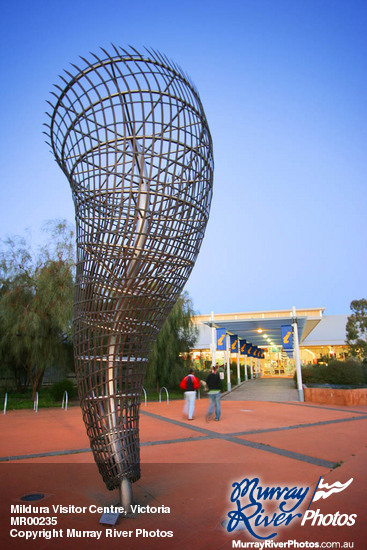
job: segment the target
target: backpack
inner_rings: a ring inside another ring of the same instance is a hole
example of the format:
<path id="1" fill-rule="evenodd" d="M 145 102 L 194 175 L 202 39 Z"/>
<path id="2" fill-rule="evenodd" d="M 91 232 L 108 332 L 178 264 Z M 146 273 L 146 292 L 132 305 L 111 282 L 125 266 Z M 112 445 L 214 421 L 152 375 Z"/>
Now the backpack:
<path id="1" fill-rule="evenodd" d="M 187 375 L 187 376 L 183 378 L 180 384 L 180 388 L 184 390 L 185 391 L 193 391 L 199 388 L 200 384 L 193 375 Z"/>
<path id="2" fill-rule="evenodd" d="M 193 376 L 188 375 L 186 378 L 186 391 L 193 391 L 194 389 L 193 380 Z"/>

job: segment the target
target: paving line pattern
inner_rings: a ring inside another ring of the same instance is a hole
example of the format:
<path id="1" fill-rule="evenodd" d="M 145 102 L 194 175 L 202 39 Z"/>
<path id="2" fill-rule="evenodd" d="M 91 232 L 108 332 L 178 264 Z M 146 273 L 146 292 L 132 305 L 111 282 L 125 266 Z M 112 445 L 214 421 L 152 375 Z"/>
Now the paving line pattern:
<path id="1" fill-rule="evenodd" d="M 349 409 L 344 408 L 344 409 L 337 408 L 324 405 L 310 404 L 306 402 L 294 402 L 276 401 L 271 402 L 274 403 L 281 405 L 288 405 L 319 409 L 323 410 L 327 410 L 352 414 L 356 414 L 365 415 L 365 411 Z"/>
<path id="2" fill-rule="evenodd" d="M 313 423 L 292 425 L 284 427 L 255 430 L 224 434 L 219 433 L 184 422 L 167 418 L 157 414 L 146 411 L 141 411 L 141 414 L 152 417 L 152 418 L 195 431 L 202 434 L 198 436 L 165 440 L 151 441 L 141 443 L 141 447 L 152 446 L 199 441 L 205 441 L 209 439 L 218 439 L 286 457 L 330 469 L 334 468 L 338 463 L 311 456 L 244 439 L 239 439 L 240 436 L 305 428 L 320 426 L 367 419 L 366 415 Z M 0 462 L 10 462 L 19 460 L 68 455 L 91 452 L 90 448 L 67 450 L 38 453 L 0 457 Z"/>
<path id="3" fill-rule="evenodd" d="M 367 419 L 367 415 L 362 416 L 349 418 L 332 420 L 328 421 L 321 421 L 313 423 L 300 424 L 287 426 L 283 427 L 262 429 L 260 430 L 253 430 L 237 432 L 228 434 L 235 437 L 237 436 L 258 434 L 263 433 L 283 431 L 304 428 L 316 427 L 326 425 L 348 422 L 353 421 L 357 421 Z"/>

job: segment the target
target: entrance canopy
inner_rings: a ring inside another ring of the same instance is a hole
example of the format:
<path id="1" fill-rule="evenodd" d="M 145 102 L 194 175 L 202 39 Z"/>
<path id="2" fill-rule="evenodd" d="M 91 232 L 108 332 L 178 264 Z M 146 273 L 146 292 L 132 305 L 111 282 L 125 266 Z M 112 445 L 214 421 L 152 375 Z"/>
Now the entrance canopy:
<path id="1" fill-rule="evenodd" d="M 292 312 L 278 311 L 276 312 L 266 312 L 250 314 L 234 314 L 216 315 L 214 319 L 207 320 L 201 319 L 204 324 L 210 327 L 221 328 L 225 329 L 227 333 L 235 335 L 258 347 L 278 346 L 282 346 L 281 325 L 291 325 L 293 321 Z M 296 316 L 298 327 L 298 332 L 300 344 L 310 333 L 321 320 L 324 307 L 312 310 L 300 310 Z"/>

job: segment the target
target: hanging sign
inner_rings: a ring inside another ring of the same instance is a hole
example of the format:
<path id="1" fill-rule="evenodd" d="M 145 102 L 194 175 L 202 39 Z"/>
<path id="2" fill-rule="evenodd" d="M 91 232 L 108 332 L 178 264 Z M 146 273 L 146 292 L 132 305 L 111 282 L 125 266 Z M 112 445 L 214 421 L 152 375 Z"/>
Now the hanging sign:
<path id="1" fill-rule="evenodd" d="M 230 335 L 230 352 L 233 353 L 238 353 L 238 336 L 236 335 Z"/>
<path id="2" fill-rule="evenodd" d="M 293 349 L 293 345 L 292 326 L 290 325 L 282 325 L 281 328 L 282 346 L 284 350 L 291 350 Z"/>
<path id="3" fill-rule="evenodd" d="M 245 355 L 246 340 L 239 340 L 240 352 L 241 355 Z"/>
<path id="4" fill-rule="evenodd" d="M 251 357 L 253 356 L 254 348 L 255 347 L 251 344 L 246 344 L 246 347 L 245 354 Z"/>
<path id="5" fill-rule="evenodd" d="M 217 328 L 216 331 L 216 347 L 218 351 L 225 351 L 226 349 L 226 330 L 223 328 Z"/>

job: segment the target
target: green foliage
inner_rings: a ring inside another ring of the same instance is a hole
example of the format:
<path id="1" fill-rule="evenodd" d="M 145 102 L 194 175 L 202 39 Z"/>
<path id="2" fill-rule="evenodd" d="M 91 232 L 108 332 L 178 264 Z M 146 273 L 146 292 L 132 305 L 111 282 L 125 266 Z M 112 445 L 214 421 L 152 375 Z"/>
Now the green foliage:
<path id="1" fill-rule="evenodd" d="M 8 392 L 7 410 L 29 409 L 33 409 L 34 405 L 34 398 L 32 398 L 32 394 L 31 390 L 26 390 L 20 393 L 12 391 Z M 56 406 L 53 399 L 50 394 L 49 390 L 42 390 L 39 394 L 38 408 L 42 408 Z M 60 402 L 56 405 L 60 406 Z"/>
<path id="2" fill-rule="evenodd" d="M 305 385 L 316 384 L 327 384 L 353 386 L 359 386 L 367 384 L 367 370 L 361 362 L 351 359 L 344 362 L 335 360 L 330 361 L 328 364 L 310 365 L 302 368 L 302 380 Z"/>
<path id="3" fill-rule="evenodd" d="M 184 375 L 186 375 L 190 366 L 190 360 L 185 358 L 186 354 L 194 347 L 198 336 L 198 330 L 192 319 L 194 314 L 192 301 L 186 292 L 181 295 L 172 309 L 159 334 L 150 356 L 144 384 L 147 388 L 160 388 L 164 386 L 168 388 L 177 388 Z"/>
<path id="4" fill-rule="evenodd" d="M 46 228 L 49 238 L 48 243 L 35 254 L 32 254 L 31 245 L 26 239 L 19 237 L 9 238 L 3 242 L 0 257 L 0 363 L 2 369 L 13 373 L 18 390 L 24 390 L 31 384 L 34 396 L 41 386 L 45 369 L 53 363 L 65 360 L 70 348 L 74 282 L 73 234 L 65 222 L 56 221 L 48 224 Z"/>
<path id="5" fill-rule="evenodd" d="M 230 374 L 231 384 L 232 388 L 238 384 L 237 362 L 231 362 L 230 365 Z M 241 381 L 242 383 L 245 379 L 245 369 L 244 365 L 240 365 L 240 372 Z M 248 364 L 247 367 L 247 376 L 249 380 L 251 377 L 251 368 Z M 223 370 L 224 370 L 225 378 L 225 382 L 227 385 L 227 370 L 226 372 L 227 367 L 225 363 Z"/>
<path id="6" fill-rule="evenodd" d="M 346 324 L 347 343 L 350 347 L 352 356 L 358 357 L 367 361 L 367 300 L 365 299 L 351 301 L 350 307 L 353 313 L 348 317 L 347 326 Z"/>
<path id="7" fill-rule="evenodd" d="M 13 390 L 6 392 L 8 393 L 7 406 L 7 411 L 18 409 L 33 409 L 34 403 L 31 390 L 27 390 L 20 393 Z M 52 388 L 45 387 L 43 386 L 39 392 L 39 397 L 38 408 L 61 407 L 63 392 L 57 392 L 55 399 Z M 169 393 L 169 401 L 180 400 L 183 398 L 183 394 L 181 390 L 174 391 L 170 390 Z M 71 394 L 68 387 L 64 388 L 68 391 L 68 408 L 72 405 L 77 404 L 75 391 L 77 390 L 74 385 L 74 394 Z M 159 393 L 156 391 L 147 391 L 147 401 L 159 401 Z M 1 392 L 0 397 L 1 407 L 3 407 L 4 402 L 5 392 Z M 163 404 L 166 400 L 166 395 L 164 390 L 161 395 L 161 400 Z M 143 407 L 144 405 L 144 396 L 143 394 L 142 399 Z"/>
<path id="8" fill-rule="evenodd" d="M 34 399 L 32 396 L 32 390 L 28 389 L 20 393 L 16 391 L 12 390 L 8 392 L 7 410 L 28 409 L 33 409 L 34 405 Z M 42 387 L 38 394 L 38 408 L 61 407 L 62 395 L 60 399 L 55 399 L 52 393 L 52 388 L 46 387 Z M 68 408 L 71 404 L 72 398 L 68 393 Z M 0 395 L 1 399 L 3 400 L 3 394 Z"/>
<path id="9" fill-rule="evenodd" d="M 230 365 L 230 375 L 231 385 L 232 387 L 236 386 L 238 382 L 237 367 L 237 363 L 235 362 L 231 362 Z M 225 382 L 227 379 L 226 368 L 225 371 Z"/>
<path id="10" fill-rule="evenodd" d="M 201 381 L 201 380 L 206 381 L 208 375 L 212 372 L 211 365 L 210 368 L 202 369 L 195 371 L 194 369 L 194 373 L 197 378 Z"/>
<path id="11" fill-rule="evenodd" d="M 68 379 L 64 379 L 54 384 L 53 385 L 50 390 L 50 394 L 55 401 L 61 401 L 66 390 L 68 394 L 68 400 L 74 399 L 77 394 L 77 389 L 75 385 L 72 381 Z"/>

